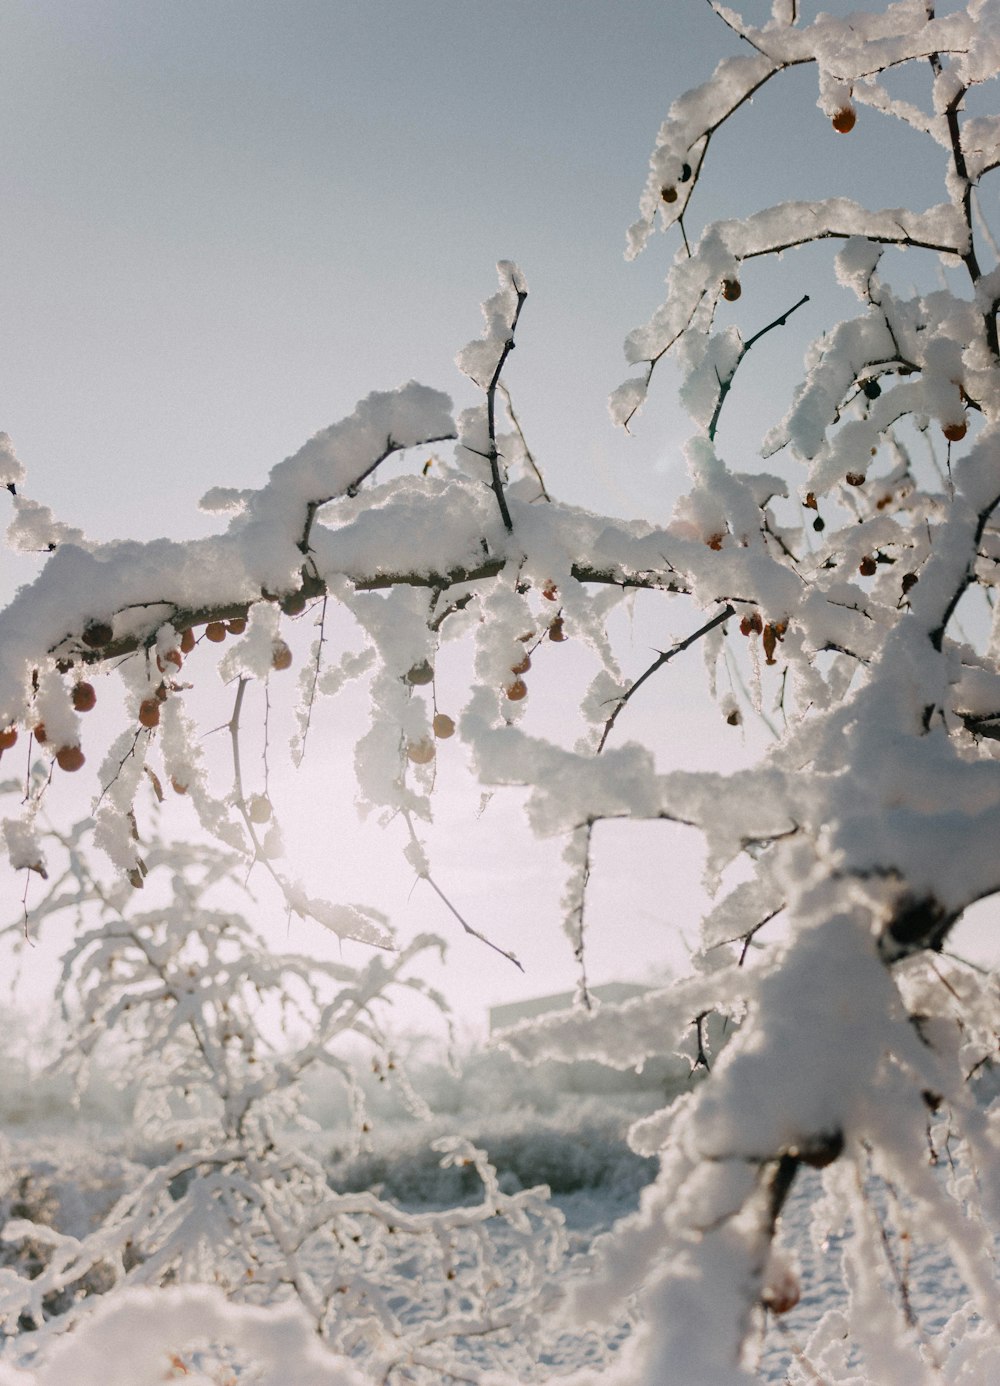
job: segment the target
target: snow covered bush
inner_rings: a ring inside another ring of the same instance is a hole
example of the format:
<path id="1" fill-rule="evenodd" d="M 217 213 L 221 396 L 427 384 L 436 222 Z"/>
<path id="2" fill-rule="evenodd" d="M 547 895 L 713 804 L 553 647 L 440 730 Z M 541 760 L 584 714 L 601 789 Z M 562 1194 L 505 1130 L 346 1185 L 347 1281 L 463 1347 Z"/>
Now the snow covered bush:
<path id="1" fill-rule="evenodd" d="M 60 1065 L 84 1081 L 89 1060 L 103 1050 L 136 1095 L 135 1133 L 157 1157 L 146 1175 L 131 1180 L 93 1228 L 64 1228 L 43 1182 L 9 1162 L 12 1193 L 1 1233 L 10 1269 L 0 1273 L 0 1317 L 7 1332 L 19 1329 L 48 1337 L 90 1312 L 89 1298 L 139 1286 L 191 1281 L 222 1285 L 232 1298 L 266 1305 L 292 1291 L 316 1332 L 337 1352 L 362 1359 L 378 1376 L 411 1359 L 420 1333 L 427 1338 L 418 1354 L 424 1370 L 443 1370 L 450 1339 L 464 1332 L 501 1340 L 540 1291 L 520 1263 L 551 1266 L 561 1247 L 561 1221 L 538 1189 L 503 1191 L 484 1153 L 458 1137 L 439 1138 L 433 1160 L 468 1169 L 471 1197 L 444 1212 L 409 1213 L 366 1190 L 331 1189 L 325 1167 L 296 1136 L 306 1073 L 321 1068 L 354 1108 L 354 1130 L 368 1130 L 357 1073 L 359 1041 L 370 1051 L 370 1063 L 397 1083 L 410 1106 L 428 1115 L 399 1070 L 380 1020 L 394 989 L 427 990 L 411 973 L 412 961 L 436 941 L 425 937 L 392 955 L 374 952 L 362 970 L 269 950 L 231 901 L 240 884 L 233 853 L 208 845 L 146 844 L 144 894 L 122 879 L 109 885 L 94 871 L 89 819 L 64 836 L 51 833 L 50 861 L 61 847 L 62 866 L 35 907 L 36 922 L 46 928 L 68 913 L 76 925 L 65 953 L 59 990 L 67 1035 Z M 515 1276 L 495 1266 L 491 1239 L 502 1225 Z M 414 1316 L 422 1320 L 419 1333 L 403 1325 Z"/>
<path id="2" fill-rule="evenodd" d="M 134 888 L 148 871 L 132 808 L 146 770 L 189 796 L 206 831 L 271 872 L 291 911 L 374 946 L 391 947 L 389 924 L 364 905 L 322 901 L 282 870 L 266 795 L 246 792 L 239 753 L 245 693 L 295 663 L 290 624 L 305 609 L 320 631 L 301 664 L 298 755 L 304 752 L 316 700 L 356 678 L 369 680 L 372 719 L 357 743 L 357 787 L 363 804 L 407 823 L 409 865 L 438 888 L 418 829 L 431 815 L 437 746 L 458 732 L 485 786 L 526 785 L 536 832 L 566 838 L 565 926 L 581 964 L 580 1009 L 511 1033 L 509 1045 L 528 1060 L 590 1057 L 625 1069 L 680 1046 L 710 1078 L 632 1131 L 633 1148 L 662 1162 L 639 1211 L 600 1243 L 590 1275 L 566 1292 L 553 1326 L 627 1337 L 585 1381 L 748 1383 L 762 1334 L 801 1294 L 793 1257 L 780 1244 L 783 1208 L 804 1166 L 824 1171 L 816 1234 L 841 1227 L 847 1305 L 819 1316 L 789 1369 L 792 1380 L 983 1381 L 997 1374 L 1000 1326 L 992 1231 L 1000 1208 L 997 1113 L 978 1102 L 972 1079 L 997 1052 L 996 981 L 947 953 L 948 938 L 968 907 L 1000 891 L 1000 635 L 994 615 L 1000 553 L 1000 269 L 980 188 L 1000 164 L 1000 120 L 989 107 L 1000 65 L 1000 14 L 992 0 L 943 7 L 907 0 L 847 20 L 800 15 L 797 0 L 776 0 L 763 28 L 709 0 L 746 49 L 673 106 L 657 138 L 630 252 L 642 251 L 658 221 L 679 240 L 664 302 L 626 344 L 637 373 L 612 396 L 613 417 L 628 426 L 668 353 L 677 361 L 695 433 L 686 450 L 691 486 L 672 514 L 619 522 L 551 499 L 516 423 L 503 433 L 500 379 L 528 291 L 520 270 L 502 261 L 483 336 L 457 358 L 485 399 L 455 421 L 445 395 L 417 384 L 370 397 L 275 468 L 261 488 L 208 494 L 206 505 L 233 515 L 224 534 L 191 542 L 93 544 L 20 493 L 24 471 L 8 444 L 1 474 L 15 496 L 11 541 L 55 551 L 0 618 L 0 739 L 40 742 L 53 773 L 29 780 L 24 810 L 3 823 L 12 865 L 45 874 L 39 807 L 82 762 L 91 670 L 125 685 L 125 722 L 101 764 L 95 839 Z M 682 821 L 704 833 L 712 889 L 737 860 L 746 868 L 704 921 L 691 977 L 616 1008 L 592 1009 L 586 985 L 584 915 L 593 835 L 610 819 Z M 873 160 L 883 122 L 901 121 L 920 139 L 922 187 L 941 174 L 933 206 L 880 209 L 841 195 L 774 205 L 694 230 L 715 137 L 763 86 L 811 64 L 830 140 L 850 139 Z M 826 241 L 838 283 L 856 296 L 853 317 L 824 324 L 807 353 L 802 384 L 762 444 L 768 470 L 727 462 L 717 435 L 749 352 L 766 353 L 789 322 L 802 323 L 806 294 L 740 329 L 736 304 L 773 258 Z M 648 746 L 619 742 L 633 694 L 694 642 L 701 642 L 720 704 L 720 736 L 760 715 L 775 741 L 752 769 L 699 774 L 659 769 Z M 523 725 L 530 662 L 567 638 L 588 646 L 600 669 L 581 703 L 591 731 L 571 749 Z M 692 609 L 691 632 L 633 680 L 623 675 L 607 632 L 611 611 L 637 589 Z M 226 643 L 218 669 L 233 688 L 231 775 L 222 787 L 201 753 L 183 672 L 197 641 Z M 967 1289 L 969 1308 L 931 1333 L 908 1296 L 906 1244 L 919 1238 L 944 1241 Z M 436 708 L 436 678 L 460 638 L 474 647 L 474 679 L 460 717 Z M 255 1147 L 249 1182 L 226 1187 L 241 1216 L 267 1216 L 268 1153 Z M 743 1022 L 719 1058 L 702 1047 L 700 1020 L 713 1011 Z M 362 648 L 329 649 L 333 607 L 353 619 Z M 376 472 L 391 456 L 420 446 L 410 470 L 383 484 Z M 456 448 L 426 473 L 426 450 L 449 438 Z M 228 1090 L 215 1095 L 241 1135 Z"/>

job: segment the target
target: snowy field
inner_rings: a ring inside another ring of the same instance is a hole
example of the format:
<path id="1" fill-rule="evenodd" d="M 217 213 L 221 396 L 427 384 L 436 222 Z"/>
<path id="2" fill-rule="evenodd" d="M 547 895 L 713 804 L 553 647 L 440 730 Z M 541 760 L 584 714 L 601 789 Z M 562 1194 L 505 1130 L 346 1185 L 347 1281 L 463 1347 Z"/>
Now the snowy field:
<path id="1" fill-rule="evenodd" d="M 658 1162 L 632 1153 L 625 1139 L 630 1121 L 654 1107 L 662 1094 L 634 1079 L 632 1092 L 599 1091 L 612 1085 L 595 1067 L 547 1065 L 533 1072 L 518 1069 L 501 1053 L 469 1055 L 461 1074 L 426 1065 L 414 1071 L 415 1087 L 433 1108 L 429 1119 L 415 1122 L 373 1079 L 369 1088 L 373 1127 L 362 1150 L 357 1136 L 316 1091 L 311 1104 L 317 1127 L 300 1138 L 323 1163 L 332 1186 L 347 1193 L 373 1191 L 410 1214 L 474 1203 L 480 1191 L 474 1169 L 445 1165 L 430 1143 L 448 1133 L 461 1132 L 489 1152 L 501 1188 L 508 1194 L 542 1183 L 550 1187 L 559 1260 L 552 1286 L 559 1287 L 585 1272 L 594 1239 L 637 1208 L 643 1190 L 655 1176 Z M 58 1082 L 32 1077 L 12 1063 L 4 1101 L 0 1204 L 3 1265 L 31 1275 L 33 1258 L 46 1259 L 44 1244 L 10 1237 L 17 1219 L 27 1218 L 67 1236 L 83 1238 L 103 1221 L 116 1200 L 172 1153 L 128 1128 L 128 1097 L 97 1081 L 75 1117 Z M 852 1230 L 832 1198 L 825 1203 L 822 1176 L 806 1170 L 781 1216 L 779 1242 L 800 1265 L 801 1299 L 787 1313 L 761 1315 L 754 1341 L 756 1379 L 763 1383 L 824 1381 L 814 1363 L 844 1328 L 835 1311 L 847 1303 L 840 1253 Z M 878 1274 L 895 1289 L 883 1294 L 882 1313 L 908 1315 L 916 1337 L 961 1339 L 966 1292 L 948 1256 L 907 1232 L 905 1215 L 895 1221 L 905 1231 L 881 1234 L 885 1265 L 873 1269 L 872 1285 L 852 1284 L 852 1295 L 871 1294 Z M 555 1331 L 540 1354 L 508 1347 L 508 1367 L 519 1380 L 549 1380 L 601 1362 L 604 1345 L 594 1338 Z M 265 1352 L 248 1352 L 244 1330 L 242 1352 L 175 1354 L 174 1376 L 220 1386 L 239 1381 L 272 1383 Z M 27 1369 L 0 1378 L 1 1385 L 48 1386 L 59 1378 L 31 1369 L 38 1336 L 24 1326 L 6 1339 L 3 1361 Z M 834 1342 L 848 1372 L 841 1380 L 877 1383 L 878 1343 Z M 518 1237 L 504 1224 L 492 1238 L 492 1256 L 515 1295 L 520 1268 Z M 474 1335 L 456 1344 L 458 1358 L 478 1382 L 488 1379 L 490 1362 Z M 429 1308 L 414 1279 L 414 1299 L 391 1306 L 401 1322 L 416 1323 Z M 864 1205 L 877 1220 L 894 1192 L 872 1180 Z M 225 1336 L 233 1309 L 220 1303 L 218 1329 Z M 160 1302 L 165 1312 L 177 1292 L 157 1290 Z M 128 1338 L 127 1320 L 112 1329 Z M 96 1294 L 104 1289 L 97 1276 L 89 1287 Z M 940 1151 L 943 1178 L 949 1153 Z"/>

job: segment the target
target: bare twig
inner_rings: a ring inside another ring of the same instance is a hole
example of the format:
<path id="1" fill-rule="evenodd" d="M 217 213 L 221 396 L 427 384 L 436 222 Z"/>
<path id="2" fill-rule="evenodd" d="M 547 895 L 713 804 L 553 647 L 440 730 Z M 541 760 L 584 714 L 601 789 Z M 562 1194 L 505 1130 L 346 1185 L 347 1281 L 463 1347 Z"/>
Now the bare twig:
<path id="1" fill-rule="evenodd" d="M 462 927 L 464 931 L 507 959 L 523 972 L 524 967 L 513 952 L 504 949 L 469 924 L 427 871 L 420 875 L 431 887 Z"/>
<path id="2" fill-rule="evenodd" d="M 423 847 L 415 831 L 410 813 L 403 808 L 401 815 L 406 825 L 414 854 L 410 863 L 415 865 L 417 877 L 426 881 L 461 925 L 464 931 L 507 959 L 523 972 L 524 967 L 513 952 L 505 950 L 469 924 L 456 907 L 431 876 L 426 860 Z"/>
<path id="3" fill-rule="evenodd" d="M 788 319 L 801 307 L 809 301 L 809 294 L 803 294 L 801 298 L 789 309 L 762 328 L 742 344 L 735 361 L 726 379 L 720 381 L 720 392 L 708 428 L 708 437 L 714 441 L 720 415 L 737 370 L 748 352 L 766 334 L 777 327 L 786 325 Z"/>
<path id="4" fill-rule="evenodd" d="M 609 735 L 622 709 L 648 678 L 677 655 L 688 648 L 698 640 L 723 623 L 735 614 L 733 606 L 728 604 L 723 610 L 695 632 L 665 652 L 661 652 L 655 660 L 621 697 L 605 725 L 597 750 L 598 755 L 603 749 Z"/>
<path id="5" fill-rule="evenodd" d="M 504 399 L 507 412 L 522 444 L 527 462 L 534 473 L 539 485 L 541 496 L 546 502 L 551 502 L 553 498 L 547 490 L 541 471 L 529 446 L 519 420 L 513 408 L 510 392 L 507 386 L 501 382 L 498 388 Z"/>
<path id="6" fill-rule="evenodd" d="M 305 721 L 303 729 L 301 744 L 301 753 L 304 757 L 306 743 L 311 725 L 312 713 L 315 701 L 322 662 L 322 648 L 325 641 L 325 622 L 328 599 L 328 595 L 325 591 L 322 597 L 320 617 L 317 623 L 319 627 L 319 634 L 316 644 L 314 664 L 309 693 L 307 699 Z"/>

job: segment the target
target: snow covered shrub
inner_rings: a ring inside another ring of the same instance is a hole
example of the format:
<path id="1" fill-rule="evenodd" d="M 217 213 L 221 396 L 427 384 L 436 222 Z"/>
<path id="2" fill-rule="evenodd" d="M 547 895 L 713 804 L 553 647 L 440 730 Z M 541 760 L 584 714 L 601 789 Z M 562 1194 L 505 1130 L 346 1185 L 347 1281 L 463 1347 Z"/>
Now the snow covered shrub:
<path id="1" fill-rule="evenodd" d="M 39 805 L 83 760 L 91 670 L 118 676 L 126 694 L 125 722 L 101 765 L 96 840 L 136 889 L 147 871 L 131 812 L 146 769 L 187 793 L 206 830 L 272 874 L 290 909 L 344 936 L 391 947 L 389 924 L 363 905 L 320 901 L 281 868 L 266 797 L 245 790 L 239 750 L 245 694 L 296 662 L 286 623 L 305 608 L 320 627 L 299 678 L 301 755 L 317 698 L 367 678 L 372 715 L 357 744 L 360 801 L 407 824 L 409 865 L 440 892 L 418 830 L 431 814 L 437 746 L 458 732 L 484 785 L 526 787 L 533 828 L 565 839 L 565 927 L 581 964 L 580 1011 L 516 1031 L 509 1044 L 527 1059 L 590 1057 L 625 1069 L 686 1045 L 709 1079 L 632 1130 L 633 1148 L 662 1162 L 638 1212 L 601 1243 L 591 1275 L 565 1296 L 559 1322 L 570 1330 L 633 1331 L 593 1381 L 748 1383 L 760 1334 L 799 1294 L 793 1262 L 772 1246 L 800 1170 L 824 1171 L 817 1230 L 849 1215 L 853 1233 L 842 1242 L 847 1305 L 820 1317 L 790 1370 L 794 1379 L 978 1382 L 995 1376 L 1000 1331 L 992 1226 L 1000 1208 L 997 1112 L 979 1105 L 968 1078 L 997 1052 L 996 982 L 946 951 L 964 911 L 1000 890 L 1000 678 L 995 598 L 1000 560 L 1000 276 L 983 188 L 1000 164 L 1000 123 L 991 106 L 1000 59 L 996 1 L 905 0 L 845 19 L 800 14 L 798 0 L 775 0 L 762 28 L 710 0 L 742 49 L 672 107 L 657 139 L 630 251 L 643 250 L 658 221 L 679 243 L 664 302 L 626 344 L 637 373 L 612 396 L 613 417 L 627 426 L 645 401 L 659 361 L 674 356 L 695 433 L 685 451 L 692 485 L 673 512 L 626 523 L 552 500 L 516 427 L 505 435 L 496 397 L 527 292 L 522 272 L 502 261 L 483 336 L 457 358 L 485 398 L 456 421 L 444 394 L 415 384 L 371 396 L 245 492 L 209 492 L 206 505 L 234 513 L 224 534 L 191 542 L 93 544 L 20 494 L 24 470 L 8 444 L 0 473 L 15 497 L 15 540 L 55 551 L 0 618 L 0 732 L 6 752 L 35 738 L 54 762 L 2 827 L 12 865 L 44 874 Z M 702 831 L 717 905 L 706 916 L 691 977 L 619 1007 L 588 1007 L 584 918 L 593 836 L 610 819 L 679 821 Z M 939 181 L 933 206 L 883 209 L 842 194 L 784 202 L 696 228 L 715 138 L 764 86 L 811 66 L 828 139 L 854 141 L 859 166 L 880 166 L 879 131 L 899 120 L 919 144 L 920 191 Z M 701 774 L 659 769 L 650 746 L 619 742 L 633 694 L 698 641 L 720 703 L 719 736 L 761 717 L 775 742 L 752 768 Z M 245 1060 L 239 1023 L 226 1039 L 212 1018 L 219 1079 L 211 1096 L 234 1148 L 179 1152 L 168 1179 L 194 1171 L 231 1244 L 273 1216 L 284 1169 L 266 1147 L 265 1092 L 226 1077 Z M 857 303 L 848 319 L 815 324 L 801 384 L 752 463 L 746 438 L 723 447 L 718 430 L 754 361 L 817 308 L 826 242 L 837 282 Z M 531 730 L 524 714 L 531 659 L 569 638 L 589 648 L 600 670 L 580 703 L 590 731 L 571 748 Z M 197 640 L 227 645 L 218 669 L 233 689 L 230 773 L 221 786 L 198 745 L 184 670 Z M 611 611 L 637 589 L 690 614 L 691 630 L 634 679 L 623 675 L 607 632 Z M 972 1308 L 931 1332 L 914 1312 L 898 1247 L 903 1232 L 947 1244 Z M 344 1305 L 386 1304 L 364 1238 L 383 1248 L 388 1214 L 372 1212 L 343 1286 Z M 474 647 L 474 677 L 457 717 L 436 707 L 436 680 L 459 636 Z M 758 314 L 753 288 L 773 260 L 810 246 L 808 294 L 774 276 L 782 302 Z M 187 1196 L 163 1211 L 138 1273 L 150 1279 L 197 1242 L 173 1240 Z M 277 1259 L 317 1321 L 327 1322 L 328 1305 L 272 1226 Z M 362 1210 L 318 1195 L 311 1171 L 295 1164 L 296 1219 L 315 1193 L 322 1222 Z M 700 1050 L 700 1021 L 711 1011 L 743 1020 L 719 1059 Z M 120 1016 L 127 995 L 108 984 L 93 991 L 95 1025 Z M 375 474 L 388 457 L 420 445 L 407 474 L 382 483 Z M 329 637 L 335 607 L 354 624 L 362 648 Z M 386 1325 L 373 1310 L 357 1314 L 351 1348 Z M 896 1191 L 883 1216 L 866 1191 L 872 1178 Z M 449 438 L 457 446 L 425 475 L 426 450 Z M 133 999 L 139 1014 L 159 1006 L 153 982 Z"/>
<path id="2" fill-rule="evenodd" d="M 602 1188 L 617 1199 L 633 1197 L 655 1174 L 655 1160 L 637 1156 L 625 1143 L 622 1119 L 591 1107 L 573 1119 L 569 1112 L 554 1118 L 517 1112 L 512 1119 L 468 1115 L 464 1121 L 473 1144 L 489 1152 L 500 1186 L 508 1191 L 543 1185 L 555 1196 Z M 332 1151 L 331 1179 L 336 1188 L 349 1189 L 380 1188 L 381 1195 L 404 1204 L 456 1204 L 480 1197 L 479 1180 L 471 1168 L 442 1168 L 422 1131 L 393 1129 L 373 1142 L 375 1149 L 351 1156 Z"/>
<path id="3" fill-rule="evenodd" d="M 531 1276 L 490 1273 L 479 1292 L 453 1274 L 456 1261 L 480 1276 L 494 1229 L 504 1226 L 511 1261 L 545 1247 L 549 1264 L 560 1248 L 560 1217 L 546 1206 L 544 1189 L 502 1191 L 484 1153 L 460 1138 L 439 1138 L 432 1160 L 467 1169 L 473 1197 L 440 1213 L 410 1214 L 365 1190 L 339 1191 L 330 1187 L 325 1168 L 296 1137 L 304 1073 L 321 1067 L 354 1107 L 355 1126 L 365 1126 L 362 1093 L 354 1075 L 358 1041 L 394 1076 L 397 1068 L 379 1016 L 396 988 L 426 989 L 411 973 L 412 961 L 437 941 L 423 937 L 391 956 L 375 953 L 361 970 L 269 950 L 233 902 L 243 890 L 233 854 L 211 845 L 144 843 L 145 888 L 139 896 L 126 881 L 103 881 L 91 863 L 93 824 L 87 820 L 66 835 L 52 833 L 49 859 L 65 858 L 36 907 L 36 923 L 46 927 L 69 913 L 75 920 L 58 990 L 68 1033 L 60 1063 L 83 1083 L 91 1057 L 107 1050 L 136 1094 L 137 1140 L 160 1155 L 148 1173 L 138 1170 L 95 1227 L 64 1226 L 51 1185 L 55 1169 L 13 1169 L 2 1232 L 10 1274 L 0 1276 L 0 1317 L 7 1331 L 66 1328 L 89 1310 L 88 1299 L 127 1287 L 193 1280 L 220 1284 L 235 1298 L 267 1304 L 292 1292 L 328 1345 L 387 1370 L 412 1352 L 397 1304 L 423 1319 L 423 1367 L 433 1370 L 439 1349 L 477 1312 L 480 1335 L 499 1337 L 532 1300 Z M 413 1107 L 422 1107 L 400 1074 L 396 1079 Z"/>

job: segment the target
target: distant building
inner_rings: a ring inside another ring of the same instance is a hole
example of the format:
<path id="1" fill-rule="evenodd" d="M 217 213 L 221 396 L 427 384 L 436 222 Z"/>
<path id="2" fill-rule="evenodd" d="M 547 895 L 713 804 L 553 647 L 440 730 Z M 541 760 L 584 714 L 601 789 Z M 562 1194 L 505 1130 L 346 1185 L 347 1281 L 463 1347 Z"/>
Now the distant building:
<path id="1" fill-rule="evenodd" d="M 549 995 L 492 1007 L 489 1010 L 489 1029 L 491 1035 L 527 1019 L 533 1019 L 545 1014 L 570 1009 L 573 1005 L 576 992 L 566 991 Z M 589 993 L 599 1001 L 611 1004 L 620 1004 L 647 993 L 651 988 L 637 984 L 614 982 L 589 988 Z"/>
<path id="2" fill-rule="evenodd" d="M 595 1060 L 545 1060 L 535 1068 L 560 1071 L 559 1090 L 587 1094 L 622 1095 L 628 1093 L 655 1091 L 669 1099 L 687 1089 L 707 1073 L 706 1060 L 711 1065 L 737 1026 L 720 1013 L 712 1012 L 697 1022 L 693 1019 L 685 1037 L 678 1036 L 676 1046 L 661 1054 L 651 1055 L 636 1069 L 618 1070 Z M 567 991 L 489 1008 L 490 1036 L 522 1022 L 572 1008 L 577 993 Z M 631 983 L 610 983 L 589 988 L 591 995 L 604 1004 L 618 1005 L 647 994 L 655 988 Z"/>

